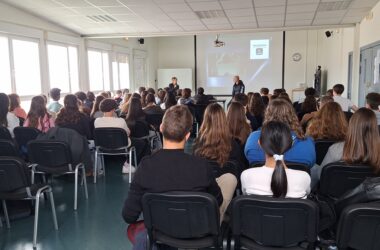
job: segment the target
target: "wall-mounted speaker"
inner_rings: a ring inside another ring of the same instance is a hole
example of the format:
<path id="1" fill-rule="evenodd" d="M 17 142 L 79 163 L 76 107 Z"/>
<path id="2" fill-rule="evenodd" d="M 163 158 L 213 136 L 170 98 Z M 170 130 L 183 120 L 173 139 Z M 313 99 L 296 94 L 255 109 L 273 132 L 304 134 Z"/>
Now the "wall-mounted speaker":
<path id="1" fill-rule="evenodd" d="M 331 37 L 333 33 L 333 31 L 326 31 L 325 34 L 327 38 Z"/>
<path id="2" fill-rule="evenodd" d="M 139 38 L 141 39 L 138 39 L 139 44 L 144 44 L 144 38 Z"/>

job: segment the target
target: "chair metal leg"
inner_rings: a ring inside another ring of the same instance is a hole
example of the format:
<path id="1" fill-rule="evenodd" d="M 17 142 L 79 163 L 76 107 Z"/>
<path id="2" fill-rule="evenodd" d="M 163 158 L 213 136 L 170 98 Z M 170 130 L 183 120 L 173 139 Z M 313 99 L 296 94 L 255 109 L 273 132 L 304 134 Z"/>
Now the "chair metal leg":
<path id="1" fill-rule="evenodd" d="M 129 184 L 131 183 L 132 179 L 132 153 L 133 147 L 131 147 L 131 149 L 129 151 Z"/>
<path id="2" fill-rule="evenodd" d="M 83 177 L 82 179 L 84 184 L 85 194 L 85 198 L 88 199 L 88 194 L 87 183 L 85 171 L 85 167 L 83 165 L 82 168 L 82 173 Z"/>
<path id="3" fill-rule="evenodd" d="M 134 166 L 137 170 L 137 157 L 136 148 L 134 148 L 134 164 L 135 162 Z"/>
<path id="4" fill-rule="evenodd" d="M 103 173 L 104 177 L 106 175 L 105 170 L 105 163 L 104 156 L 102 153 L 101 157 L 101 161 Z"/>
<path id="5" fill-rule="evenodd" d="M 35 180 L 35 173 L 32 167 L 31 174 L 31 184 L 34 184 Z"/>
<path id="6" fill-rule="evenodd" d="M 52 214 L 54 226 L 55 230 L 58 230 L 58 225 L 57 221 L 56 212 L 54 200 L 53 194 L 52 190 L 49 191 L 49 195 L 51 206 Z"/>
<path id="7" fill-rule="evenodd" d="M 2 218 L 0 216 L 0 228 L 3 228 Z"/>
<path id="8" fill-rule="evenodd" d="M 38 190 L 37 195 L 36 193 L 35 206 L 35 211 L 34 224 L 33 241 L 33 248 L 35 249 L 37 246 L 37 239 L 38 227 L 39 209 L 40 195 L 41 190 Z"/>
<path id="9" fill-rule="evenodd" d="M 94 183 L 96 183 L 97 173 L 98 157 L 98 150 L 95 150 L 95 161 L 93 176 L 94 174 Z"/>
<path id="10" fill-rule="evenodd" d="M 7 209 L 6 202 L 5 200 L 2 200 L 2 203 L 4 215 L 6 224 L 8 229 L 10 228 L 10 223 Z"/>
<path id="11" fill-rule="evenodd" d="M 74 193 L 74 210 L 77 210 L 77 201 L 78 185 L 78 167 L 76 167 L 75 170 L 75 181 L 74 186 L 75 184 Z"/>

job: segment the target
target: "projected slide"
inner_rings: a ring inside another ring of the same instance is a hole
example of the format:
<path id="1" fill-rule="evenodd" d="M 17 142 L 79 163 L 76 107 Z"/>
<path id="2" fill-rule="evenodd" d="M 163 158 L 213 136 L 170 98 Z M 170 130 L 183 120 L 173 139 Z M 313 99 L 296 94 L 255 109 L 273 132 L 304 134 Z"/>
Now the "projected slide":
<path id="1" fill-rule="evenodd" d="M 263 40 L 251 40 L 250 43 L 250 59 L 269 59 L 269 49 L 270 51 L 269 40 L 267 39 Z"/>
<path id="2" fill-rule="evenodd" d="M 215 37 L 211 35 L 203 35 L 197 36 L 197 78 L 198 86 L 204 88 L 207 93 L 217 95 L 230 95 L 232 90 L 232 77 L 238 74 L 245 84 L 247 92 L 252 91 L 257 91 L 264 86 L 272 89 L 281 87 L 282 75 L 282 32 L 269 32 L 271 33 L 233 34 L 222 34 L 219 39 L 227 44 L 223 47 L 214 47 L 214 43 Z"/>

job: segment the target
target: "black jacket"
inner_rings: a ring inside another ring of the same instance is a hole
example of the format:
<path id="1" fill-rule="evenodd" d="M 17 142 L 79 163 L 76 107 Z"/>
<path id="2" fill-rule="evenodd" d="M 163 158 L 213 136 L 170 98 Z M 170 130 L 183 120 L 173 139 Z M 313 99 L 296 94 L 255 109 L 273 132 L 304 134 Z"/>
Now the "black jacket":
<path id="1" fill-rule="evenodd" d="M 244 81 L 239 80 L 238 84 L 234 84 L 233 87 L 232 92 L 232 96 L 235 96 L 236 94 L 243 93 L 244 95 L 245 91 L 245 86 L 243 82 Z"/>
<path id="2" fill-rule="evenodd" d="M 187 154 L 182 150 L 167 150 L 163 149 L 149 156 L 143 158 L 137 170 L 129 190 L 128 197 L 124 204 L 122 214 L 125 221 L 130 224 L 136 222 L 142 210 L 142 198 L 145 193 L 161 193 L 173 191 L 188 191 L 205 192 L 214 196 L 217 200 L 219 205 L 222 203 L 223 199 L 220 188 L 216 182 L 212 169 L 208 162 L 198 157 Z"/>

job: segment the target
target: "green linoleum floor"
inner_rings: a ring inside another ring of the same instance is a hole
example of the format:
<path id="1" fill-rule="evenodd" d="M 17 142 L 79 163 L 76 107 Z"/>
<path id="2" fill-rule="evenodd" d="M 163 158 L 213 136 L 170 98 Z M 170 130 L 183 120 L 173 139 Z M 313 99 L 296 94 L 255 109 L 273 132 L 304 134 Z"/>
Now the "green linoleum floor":
<path id="1" fill-rule="evenodd" d="M 122 207 L 128 191 L 128 175 L 121 175 L 121 168 L 124 160 L 111 159 L 106 161 L 107 169 L 106 175 L 99 178 L 97 184 L 93 184 L 93 178 L 87 178 L 88 186 L 89 199 L 85 201 L 84 190 L 81 186 L 78 190 L 78 209 L 75 213 L 73 209 L 74 185 L 73 181 L 54 179 L 53 184 L 53 188 L 59 226 L 59 231 L 54 230 L 49 201 L 45 201 L 41 197 L 40 210 L 38 240 L 38 245 L 37 249 L 45 250 L 111 250 L 132 249 L 131 245 L 126 236 L 126 225 L 121 216 Z M 11 221 L 11 229 L 0 228 L 0 250 L 25 250 L 32 249 L 32 239 L 34 216 Z"/>

